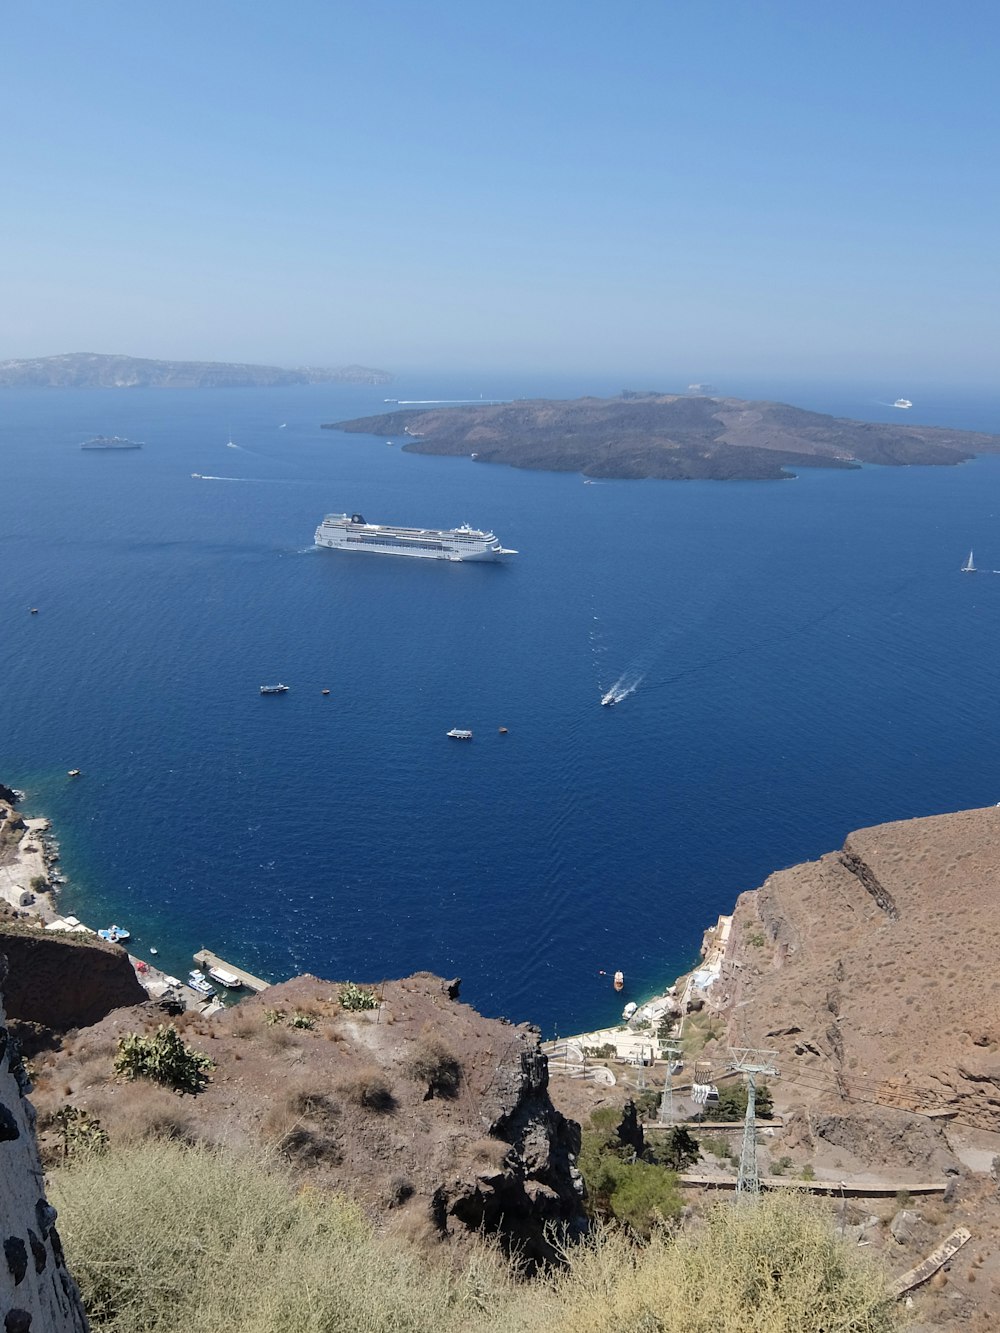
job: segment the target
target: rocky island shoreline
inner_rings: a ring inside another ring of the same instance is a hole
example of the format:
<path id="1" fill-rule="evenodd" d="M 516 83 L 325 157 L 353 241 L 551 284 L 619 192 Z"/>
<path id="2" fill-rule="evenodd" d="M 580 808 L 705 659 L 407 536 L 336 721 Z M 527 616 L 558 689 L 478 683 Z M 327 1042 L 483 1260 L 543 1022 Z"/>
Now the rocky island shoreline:
<path id="1" fill-rule="evenodd" d="M 830 416 L 779 403 L 702 395 L 628 392 L 614 399 L 528 400 L 502 404 L 407 409 L 359 419 L 324 424 L 323 428 L 356 434 L 405 437 L 405 450 L 432 455 L 460 456 L 534 470 L 579 472 L 591 479 L 738 480 L 785 480 L 801 468 L 856 468 L 866 463 L 889 466 L 957 464 L 981 453 L 1000 452 L 1000 436 L 935 427 L 865 422 Z"/>

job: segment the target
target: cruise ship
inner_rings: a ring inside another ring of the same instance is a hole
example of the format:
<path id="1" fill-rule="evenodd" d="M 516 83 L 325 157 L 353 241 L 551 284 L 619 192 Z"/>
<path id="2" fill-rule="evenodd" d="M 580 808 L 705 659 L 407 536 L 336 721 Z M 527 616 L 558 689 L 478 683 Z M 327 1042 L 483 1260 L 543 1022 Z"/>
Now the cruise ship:
<path id="1" fill-rule="evenodd" d="M 327 515 L 316 531 L 315 542 L 317 546 L 350 551 L 366 551 L 375 553 L 454 561 L 500 561 L 518 552 L 503 548 L 494 533 L 477 530 L 466 524 L 451 530 L 418 529 L 368 523 L 360 513 Z"/>

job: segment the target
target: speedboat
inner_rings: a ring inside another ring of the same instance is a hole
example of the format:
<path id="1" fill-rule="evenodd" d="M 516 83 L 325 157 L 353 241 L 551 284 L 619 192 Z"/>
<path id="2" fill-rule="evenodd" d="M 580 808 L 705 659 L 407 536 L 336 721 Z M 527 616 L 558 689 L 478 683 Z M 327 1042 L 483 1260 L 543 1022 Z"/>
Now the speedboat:
<path id="1" fill-rule="evenodd" d="M 282 694 L 289 691 L 289 687 L 281 682 L 275 685 L 262 685 L 259 687 L 261 695 L 271 695 Z"/>
<path id="2" fill-rule="evenodd" d="M 614 706 L 618 701 L 613 688 L 603 695 L 601 699 L 601 706 L 608 707 Z"/>
<path id="3" fill-rule="evenodd" d="M 192 970 L 189 974 L 187 984 L 193 989 L 199 993 L 207 996 L 215 994 L 215 989 L 199 970 Z"/>
<path id="4" fill-rule="evenodd" d="M 454 728 L 445 733 L 449 738 L 466 741 L 470 741 L 473 737 L 472 731 L 467 729 Z"/>

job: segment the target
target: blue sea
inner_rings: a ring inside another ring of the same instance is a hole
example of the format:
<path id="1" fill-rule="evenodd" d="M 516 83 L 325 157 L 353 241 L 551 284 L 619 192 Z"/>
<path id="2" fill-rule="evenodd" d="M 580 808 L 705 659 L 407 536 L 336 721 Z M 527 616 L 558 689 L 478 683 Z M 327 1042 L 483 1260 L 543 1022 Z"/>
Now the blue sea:
<path id="1" fill-rule="evenodd" d="M 371 982 L 421 969 L 464 978 L 463 997 L 485 1011 L 564 1032 L 615 1020 L 622 1005 L 608 978 L 622 968 L 627 998 L 643 999 L 692 963 L 706 926 L 773 870 L 836 848 L 853 827 L 1000 801 L 996 665 L 1000 660 L 1000 576 L 958 573 L 971 546 L 981 570 L 1000 569 L 1000 458 L 984 458 L 959 467 L 809 471 L 782 483 L 607 482 L 408 454 L 395 442 L 319 430 L 319 423 L 384 410 L 383 398 L 562 396 L 624 388 L 597 378 L 476 381 L 441 374 L 381 387 L 330 386 L 252 391 L 6 391 L 0 394 L 0 780 L 26 790 L 26 810 L 51 816 L 70 878 L 62 903 L 95 926 L 118 921 L 178 975 L 201 946 L 274 981 L 299 973 Z M 311 536 L 324 513 L 345 510 L 409 526 L 488 526 L 520 554 L 506 566 L 425 563 L 314 550 Z M 884 405 L 898 389 L 740 384 L 725 390 L 855 416 L 1000 431 L 1000 399 L 927 390 L 905 417 Z M 79 442 L 99 432 L 145 440 L 141 452 L 81 452 Z M 600 708 L 601 694 L 618 679 L 635 688 L 615 709 Z M 291 692 L 264 699 L 257 687 L 281 680 Z M 471 745 L 445 739 L 450 727 L 472 728 Z"/>

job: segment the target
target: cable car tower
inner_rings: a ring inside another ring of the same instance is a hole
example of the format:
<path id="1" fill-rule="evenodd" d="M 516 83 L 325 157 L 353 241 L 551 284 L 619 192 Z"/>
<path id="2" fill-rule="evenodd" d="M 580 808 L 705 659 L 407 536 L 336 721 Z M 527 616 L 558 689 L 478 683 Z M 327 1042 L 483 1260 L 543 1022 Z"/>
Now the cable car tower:
<path id="1" fill-rule="evenodd" d="M 736 1191 L 737 1197 L 757 1197 L 760 1192 L 760 1182 L 757 1165 L 755 1105 L 756 1099 L 756 1076 L 761 1075 L 777 1076 L 778 1072 L 771 1061 L 779 1052 L 755 1048 L 730 1048 L 730 1072 L 741 1073 L 746 1076 L 747 1090 L 747 1102 L 742 1145 Z"/>

